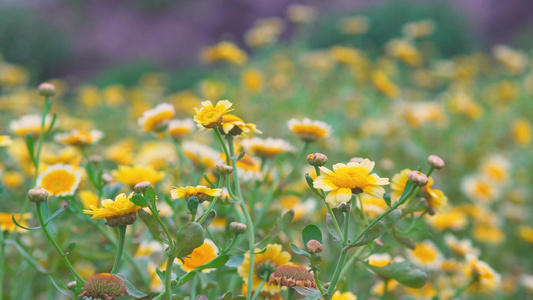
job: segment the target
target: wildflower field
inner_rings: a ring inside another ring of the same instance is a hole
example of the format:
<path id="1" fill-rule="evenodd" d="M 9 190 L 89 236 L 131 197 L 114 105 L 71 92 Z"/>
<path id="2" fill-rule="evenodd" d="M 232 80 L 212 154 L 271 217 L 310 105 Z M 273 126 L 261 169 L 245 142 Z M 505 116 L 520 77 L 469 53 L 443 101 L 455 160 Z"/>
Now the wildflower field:
<path id="1" fill-rule="evenodd" d="M 161 71 L 142 74 L 134 85 L 85 83 L 73 86 L 61 78 L 34 83 L 30 70 L 0 58 L 0 252 L 0 299 L 335 299 L 527 299 L 533 296 L 533 245 L 532 174 L 533 72 L 530 53 L 500 44 L 486 51 L 442 57 L 439 43 L 429 39 L 439 33 L 439 25 L 428 18 L 404 24 L 397 36 L 377 48 L 366 40 L 366 34 L 375 24 L 362 15 L 337 18 L 334 30 L 355 44 L 341 43 L 325 47 L 311 47 L 315 11 L 309 6 L 291 5 L 286 18 L 258 19 L 244 36 L 245 45 L 223 40 L 199 53 L 199 63 L 206 72 L 185 88 L 171 89 L 172 76 Z M 286 43 L 277 41 L 289 23 L 297 31 Z"/>

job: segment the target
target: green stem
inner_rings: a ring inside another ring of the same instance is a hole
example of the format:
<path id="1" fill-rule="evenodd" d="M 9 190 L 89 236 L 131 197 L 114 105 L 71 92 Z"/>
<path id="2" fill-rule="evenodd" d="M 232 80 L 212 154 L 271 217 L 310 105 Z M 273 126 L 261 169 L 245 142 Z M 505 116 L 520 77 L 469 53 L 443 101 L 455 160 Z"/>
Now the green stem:
<path id="1" fill-rule="evenodd" d="M 166 295 L 167 300 L 172 300 L 173 298 L 173 293 L 171 285 L 172 275 L 172 268 L 174 261 L 175 258 L 172 256 L 170 256 L 167 261 L 167 264 L 165 274 L 165 289 Z"/>
<path id="2" fill-rule="evenodd" d="M 322 295 L 323 294 L 325 293 L 325 291 L 320 283 L 318 276 L 318 274 L 315 266 L 312 266 L 313 276 L 318 289 Z"/>
<path id="3" fill-rule="evenodd" d="M 365 224 L 369 224 L 368 219 L 364 210 L 363 202 L 362 199 L 361 194 L 359 194 L 357 195 L 359 200 L 360 206 L 360 210 L 361 216 Z"/>
<path id="4" fill-rule="evenodd" d="M 214 131 L 216 136 L 221 145 L 222 145 L 224 152 L 226 156 L 226 164 L 229 165 L 230 163 L 230 154 L 221 134 L 218 128 L 216 127 L 215 126 Z M 229 142 L 229 137 L 231 136 L 228 136 L 228 140 Z M 235 170 L 235 167 L 234 168 Z"/>
<path id="5" fill-rule="evenodd" d="M 3 300 L 3 287 L 5 267 L 5 249 L 4 236 L 4 232 L 0 231 L 0 300 Z"/>
<path id="6" fill-rule="evenodd" d="M 382 297 L 383 300 L 386 300 L 388 295 L 387 296 L 388 290 L 388 280 L 386 279 L 384 279 L 384 289 Z"/>
<path id="7" fill-rule="evenodd" d="M 286 181 L 289 181 L 301 163 L 302 159 L 304 158 L 306 153 L 309 146 L 309 142 L 305 141 L 307 142 L 304 142 L 304 146 L 296 159 L 293 165 L 293 167 L 291 171 L 286 178 L 285 182 Z"/>
<path id="8" fill-rule="evenodd" d="M 128 226 L 124 225 L 119 227 L 119 240 L 114 264 L 112 268 L 111 273 L 114 274 L 118 271 L 119 266 L 122 255 L 125 242 L 126 230 L 127 227 Z"/>
<path id="9" fill-rule="evenodd" d="M 190 297 L 191 300 L 195 300 L 197 297 L 198 280 L 198 276 L 194 276 L 194 278 L 192 280 L 191 296 Z"/>
<path id="10" fill-rule="evenodd" d="M 230 245 L 226 248 L 223 249 L 222 254 L 224 254 L 230 251 L 231 251 L 232 248 L 237 240 L 237 235 L 235 235 L 230 243 Z"/>
<path id="11" fill-rule="evenodd" d="M 219 197 L 217 196 L 215 196 L 207 209 L 199 219 L 197 222 L 197 223 L 201 224 L 207 217 L 215 205 Z M 224 179 L 225 175 L 221 175 L 219 178 L 217 186 L 217 188 L 220 188 Z M 194 221 L 194 218 L 193 219 Z"/>
<path id="12" fill-rule="evenodd" d="M 196 182 L 196 181 L 195 177 L 193 173 L 194 170 L 192 165 L 190 161 L 184 153 L 180 143 L 170 136 L 170 135 L 166 129 L 164 133 L 166 137 L 172 144 L 176 150 L 180 158 L 185 164 L 187 166 L 188 172 L 193 178 L 193 181 Z"/>
<path id="13" fill-rule="evenodd" d="M 54 247 L 61 256 L 64 262 L 72 273 L 80 283 L 84 284 L 85 282 L 82 277 L 78 274 L 68 259 L 66 254 L 63 253 L 63 252 L 50 233 L 47 226 L 46 226 L 44 221 L 43 218 L 41 210 L 41 203 L 36 203 L 37 212 L 39 221 L 41 227 L 48 239 L 53 245 Z"/>
<path id="14" fill-rule="evenodd" d="M 341 277 L 344 276 L 347 271 L 352 267 L 356 260 L 358 260 L 363 253 L 365 248 L 363 247 L 361 247 L 347 262 L 343 268 L 341 272 Z"/>
<path id="15" fill-rule="evenodd" d="M 266 277 L 264 278 L 263 278 L 260 284 L 257 288 L 256 291 L 251 299 L 251 300 L 255 300 L 259 296 L 260 292 L 266 281 Z M 247 290 L 251 288 L 247 287 Z"/>
<path id="16" fill-rule="evenodd" d="M 341 236 L 342 238 L 343 234 L 341 230 L 337 220 L 334 213 L 333 212 L 331 207 L 329 203 L 325 202 L 326 205 L 331 218 L 332 218 L 334 225 L 335 228 L 340 238 Z"/>
<path id="17" fill-rule="evenodd" d="M 157 221 L 163 229 L 167 237 L 170 248 L 173 249 L 174 245 L 172 240 L 172 236 L 171 236 L 169 231 L 160 218 L 156 208 L 152 207 L 153 206 L 148 206 L 151 211 L 153 216 L 155 216 L 155 217 Z"/>

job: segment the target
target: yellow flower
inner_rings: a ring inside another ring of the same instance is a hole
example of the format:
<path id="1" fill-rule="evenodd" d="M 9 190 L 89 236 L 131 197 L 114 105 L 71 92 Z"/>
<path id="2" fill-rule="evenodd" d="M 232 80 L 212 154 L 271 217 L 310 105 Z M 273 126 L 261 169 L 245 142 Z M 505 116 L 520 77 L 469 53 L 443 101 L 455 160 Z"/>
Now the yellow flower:
<path id="1" fill-rule="evenodd" d="M 139 245 L 136 252 L 135 251 L 134 257 L 140 257 L 149 256 L 154 253 L 163 253 L 163 249 L 162 244 L 156 241 L 151 241 L 143 240 Z"/>
<path id="2" fill-rule="evenodd" d="M 416 249 L 409 251 L 409 256 L 412 262 L 418 266 L 430 269 L 438 269 L 444 260 L 443 256 L 433 242 L 429 240 L 427 240 L 416 244 Z"/>
<path id="3" fill-rule="evenodd" d="M 201 185 L 195 187 L 191 186 L 182 187 L 171 190 L 171 195 L 172 199 L 178 199 L 185 198 L 187 201 L 189 198 L 194 196 L 198 198 L 199 202 L 205 201 L 209 197 L 219 197 L 222 193 L 222 189 L 212 189 Z"/>
<path id="4" fill-rule="evenodd" d="M 323 138 L 328 137 L 331 133 L 331 126 L 323 122 L 310 120 L 309 118 L 305 118 L 301 120 L 292 119 L 288 121 L 288 126 L 290 130 L 298 135 L 300 139 L 305 141 L 310 142 Z"/>
<path id="5" fill-rule="evenodd" d="M 283 212 L 287 211 L 291 209 L 294 210 L 294 216 L 293 221 L 296 221 L 302 218 L 308 217 L 316 211 L 316 205 L 315 201 L 303 201 L 300 197 L 293 195 L 284 195 L 279 200 L 279 206 Z"/>
<path id="6" fill-rule="evenodd" d="M 6 135 L 0 135 L 0 147 L 4 147 L 9 146 L 13 143 L 11 137 Z"/>
<path id="7" fill-rule="evenodd" d="M 466 214 L 460 211 L 455 211 L 446 211 L 440 212 L 432 216 L 426 216 L 425 219 L 435 230 L 440 231 L 449 229 L 457 231 L 465 228 L 467 224 L 467 218 Z"/>
<path id="8" fill-rule="evenodd" d="M 361 200 L 363 204 L 363 208 L 369 219 L 373 219 L 377 217 L 388 209 L 388 207 L 384 199 L 380 198 L 376 198 L 366 194 L 362 194 L 361 196 Z M 360 208 L 360 204 L 357 200 L 356 205 Z"/>
<path id="9" fill-rule="evenodd" d="M 253 93 L 257 93 L 261 91 L 263 88 L 264 82 L 264 78 L 260 71 L 251 69 L 243 72 L 241 81 L 242 81 L 243 86 L 245 86 L 249 91 Z"/>
<path id="10" fill-rule="evenodd" d="M 194 249 L 194 250 L 191 254 L 184 258 L 183 257 L 183 262 L 180 260 L 178 260 L 178 263 L 184 271 L 188 272 L 192 271 L 197 267 L 201 266 L 217 257 L 218 250 L 214 243 L 211 240 L 205 239 L 203 244 L 199 247 Z M 205 269 L 201 272 L 207 272 L 212 271 L 215 269 Z"/>
<path id="11" fill-rule="evenodd" d="M 72 130 L 71 132 L 67 133 L 60 134 L 56 134 L 54 137 L 55 140 L 66 145 L 80 146 L 84 146 L 96 143 L 103 137 L 103 133 L 98 130 L 84 131 L 86 130 Z"/>
<path id="12" fill-rule="evenodd" d="M 419 66 L 422 62 L 422 55 L 420 51 L 413 45 L 405 39 L 393 39 L 386 44 L 385 47 L 387 54 L 398 59 L 402 61 L 406 64 L 412 67 Z"/>
<path id="13" fill-rule="evenodd" d="M 398 87 L 391 81 L 390 80 L 384 72 L 380 70 L 379 70 L 372 72 L 372 81 L 374 85 L 377 90 L 385 95 L 390 98 L 396 98 L 398 95 L 400 91 Z"/>
<path id="14" fill-rule="evenodd" d="M 398 200 L 401 196 L 404 191 L 405 186 L 407 183 L 409 179 L 409 174 L 412 170 L 408 169 L 404 169 L 399 173 L 394 175 L 391 180 L 391 185 L 390 185 L 392 190 L 391 195 L 392 199 Z"/>
<path id="15" fill-rule="evenodd" d="M 196 165 L 201 166 L 212 169 L 218 163 L 223 161 L 221 157 L 221 153 L 214 149 L 206 145 L 198 143 L 191 141 L 185 141 L 183 144 L 183 148 L 184 152 L 188 159 Z"/>
<path id="16" fill-rule="evenodd" d="M 385 286 L 384 281 L 379 281 L 371 287 L 371 292 L 372 294 L 377 296 L 381 296 L 384 294 Z M 387 292 L 390 293 L 398 284 L 398 282 L 396 280 L 392 279 L 388 279 L 387 282 Z"/>
<path id="17" fill-rule="evenodd" d="M 505 45 L 497 45 L 492 48 L 492 53 L 496 61 L 508 69 L 509 72 L 515 75 L 517 75 L 521 73 L 525 70 L 529 63 L 529 58 L 525 52 L 513 49 Z"/>
<path id="18" fill-rule="evenodd" d="M 102 91 L 102 97 L 107 105 L 111 106 L 115 106 L 123 102 L 125 98 L 126 91 L 122 85 L 111 85 L 107 87 Z"/>
<path id="19" fill-rule="evenodd" d="M 270 138 L 264 139 L 253 137 L 255 138 L 243 140 L 242 145 L 247 153 L 261 157 L 267 158 L 271 158 L 278 155 L 289 152 L 294 152 L 295 148 L 288 142 L 286 140 Z"/>
<path id="20" fill-rule="evenodd" d="M 247 54 L 242 50 L 238 48 L 235 44 L 225 41 L 223 41 L 214 46 L 207 49 L 202 52 L 200 56 L 203 62 L 208 63 L 212 63 L 218 61 L 226 61 L 234 64 L 241 65 L 245 63 L 247 59 Z"/>
<path id="21" fill-rule="evenodd" d="M 131 202 L 131 198 L 135 193 L 131 193 L 128 197 L 124 192 L 116 196 L 115 200 L 110 199 L 106 199 L 102 200 L 100 209 L 93 205 L 88 209 L 83 210 L 84 213 L 92 215 L 91 219 L 107 219 L 124 216 L 135 213 L 143 207 L 138 206 Z"/>
<path id="22" fill-rule="evenodd" d="M 12 171 L 8 172 L 7 172 L 3 175 L 2 182 L 4 186 L 10 189 L 15 189 L 19 187 L 23 184 L 25 179 L 23 175 L 19 172 Z"/>
<path id="23" fill-rule="evenodd" d="M 315 16 L 316 16 L 316 12 L 315 8 L 312 7 L 307 5 L 299 4 L 291 4 L 287 9 L 287 18 L 291 21 L 295 23 L 309 23 L 314 20 Z"/>
<path id="24" fill-rule="evenodd" d="M 108 147 L 107 148 L 104 153 L 107 158 L 116 163 L 122 165 L 130 165 L 133 161 L 133 154 L 135 146 L 133 139 L 127 139 L 118 142 Z"/>
<path id="25" fill-rule="evenodd" d="M 428 179 L 428 183 L 422 189 L 429 206 L 435 210 L 438 210 L 447 205 L 448 199 L 446 195 L 440 190 L 431 188 L 432 187 L 434 182 L 432 177 L 430 176 Z"/>
<path id="26" fill-rule="evenodd" d="M 519 237 L 523 240 L 532 244 L 533 244 L 533 227 L 522 225 L 517 228 L 517 233 Z"/>
<path id="27" fill-rule="evenodd" d="M 253 27 L 246 31 L 245 34 L 244 39 L 247 45 L 251 47 L 258 47 L 275 43 L 281 33 L 285 27 L 284 21 L 282 19 L 275 17 L 260 19 L 254 22 Z"/>
<path id="28" fill-rule="evenodd" d="M 98 207 L 99 205 L 99 199 L 97 195 L 93 192 L 90 190 L 82 190 L 80 191 L 79 191 L 78 195 L 85 209 L 90 209 L 92 205 Z"/>
<path id="29" fill-rule="evenodd" d="M 223 116 L 229 112 L 232 105 L 231 101 L 225 100 L 219 100 L 215 106 L 209 101 L 203 101 L 200 109 L 195 108 L 196 113 L 194 117 L 194 121 L 196 122 L 199 127 L 213 128 L 219 126 L 222 121 Z"/>
<path id="30" fill-rule="evenodd" d="M 349 35 L 358 35 L 363 34 L 367 32 L 369 28 L 369 19 L 364 16 L 357 16 L 351 17 L 342 18 L 339 22 L 338 26 L 340 31 L 344 34 Z"/>
<path id="31" fill-rule="evenodd" d="M 179 120 L 171 120 L 168 124 L 168 126 L 167 131 L 169 135 L 175 139 L 179 139 L 183 137 L 193 131 L 194 127 L 194 123 L 192 119 L 188 118 L 189 119 Z"/>
<path id="32" fill-rule="evenodd" d="M 240 134 L 246 135 L 252 133 L 263 133 L 257 129 L 255 124 L 251 123 L 246 123 L 238 117 L 232 114 L 225 114 L 222 118 L 221 128 L 223 134 L 230 135 L 242 135 Z"/>
<path id="33" fill-rule="evenodd" d="M 260 180 L 264 177 L 261 171 L 261 161 L 257 158 L 250 155 L 246 155 L 240 159 L 236 161 L 236 165 L 238 169 L 239 176 L 243 181 L 256 180 Z M 221 153 L 220 156 L 223 162 L 227 161 L 224 153 Z"/>
<path id="34" fill-rule="evenodd" d="M 282 246 L 279 244 L 268 244 L 266 247 L 266 251 L 262 253 L 254 255 L 254 269 L 255 271 L 253 275 L 252 286 L 252 290 L 256 290 L 262 281 L 258 274 L 264 273 L 264 270 L 274 271 L 276 267 L 286 265 L 288 264 L 291 258 L 290 252 L 282 251 Z M 246 283 L 248 280 L 248 275 L 250 263 L 250 254 L 246 252 L 244 261 L 237 269 L 239 275 Z M 279 292 L 279 286 L 267 284 L 266 282 L 260 291 L 274 293 Z M 255 248 L 254 252 L 261 252 L 262 249 Z"/>
<path id="35" fill-rule="evenodd" d="M 497 273 L 485 262 L 480 260 L 474 255 L 467 255 L 466 260 L 466 265 L 462 268 L 462 272 L 470 281 L 474 279 L 473 283 L 468 286 L 465 292 L 469 294 L 476 294 L 480 293 L 486 295 L 490 295 L 494 293 L 499 287 L 501 283 L 501 275 Z"/>
<path id="36" fill-rule="evenodd" d="M 25 115 L 16 120 L 11 121 L 9 124 L 10 129 L 18 135 L 25 138 L 27 134 L 32 134 L 34 138 L 39 137 L 42 131 L 41 125 L 42 117 L 38 115 Z M 53 118 L 48 115 L 45 118 L 44 126 L 45 130 L 49 130 Z"/>
<path id="37" fill-rule="evenodd" d="M 417 22 L 413 22 L 405 24 L 402 28 L 402 31 L 405 36 L 415 39 L 417 39 L 425 37 L 429 35 L 433 32 L 435 28 L 435 24 L 433 20 L 427 19 L 426 20 L 422 20 Z"/>
<path id="38" fill-rule="evenodd" d="M 354 48 L 341 46 L 334 46 L 329 50 L 332 58 L 337 62 L 342 64 L 349 65 L 353 66 L 362 64 L 365 60 L 363 53 L 358 50 Z"/>
<path id="39" fill-rule="evenodd" d="M 372 266 L 379 267 L 384 267 L 393 262 L 391 257 L 390 254 L 386 253 L 374 253 L 368 257 L 368 264 Z"/>
<path id="40" fill-rule="evenodd" d="M 167 103 L 161 103 L 154 108 L 146 111 L 142 115 L 138 120 L 138 125 L 142 128 L 143 132 L 155 131 L 159 131 L 163 129 L 174 116 L 175 110 L 173 106 Z"/>
<path id="41" fill-rule="evenodd" d="M 82 158 L 82 154 L 78 148 L 72 147 L 66 147 L 58 148 L 50 146 L 43 148 L 41 154 L 41 161 L 49 165 L 56 164 L 66 164 L 70 165 L 75 166 L 80 164 Z"/>
<path id="42" fill-rule="evenodd" d="M 513 135 L 514 142 L 520 146 L 526 146 L 530 144 L 531 143 L 532 135 L 532 127 L 529 121 L 525 118 L 519 118 L 513 122 L 511 126 L 512 135 Z"/>
<path id="43" fill-rule="evenodd" d="M 23 227 L 28 227 L 27 220 L 31 218 L 33 214 L 29 213 L 25 213 L 21 219 L 21 214 L 17 213 L 6 213 L 0 212 L 0 234 L 3 234 L 4 231 L 9 232 L 11 232 L 15 230 L 23 232 L 27 231 L 17 226 L 16 226 L 12 219 L 12 217 L 14 217 L 20 225 L 25 226 Z"/>
<path id="44" fill-rule="evenodd" d="M 90 109 L 94 108 L 99 104 L 100 100 L 100 94 L 97 88 L 93 86 L 85 86 L 80 89 L 78 97 L 81 102 L 85 107 Z"/>
<path id="45" fill-rule="evenodd" d="M 181 111 L 187 114 L 192 114 L 195 112 L 194 109 L 200 102 L 200 100 L 195 93 L 189 90 L 185 90 L 171 95 L 167 97 L 167 101 L 171 103 L 179 111 Z M 213 97 L 213 100 L 219 97 Z M 210 96 L 205 98 L 211 98 Z"/>
<path id="46" fill-rule="evenodd" d="M 462 182 L 461 187 L 463 191 L 470 199 L 484 203 L 490 203 L 499 197 L 500 193 L 499 189 L 487 179 L 475 176 L 470 176 L 463 179 Z"/>
<path id="47" fill-rule="evenodd" d="M 350 162 L 346 164 L 339 163 L 334 165 L 332 171 L 324 167 L 319 168 L 324 174 L 314 179 L 313 187 L 329 192 L 325 201 L 336 207 L 343 203 L 350 201 L 353 193 L 359 193 L 363 192 L 376 198 L 382 198 L 385 191 L 382 186 L 389 184 L 389 178 L 381 178 L 376 174 L 370 174 L 376 164 L 366 158 L 360 162 Z"/>
<path id="48" fill-rule="evenodd" d="M 50 195 L 61 196 L 66 196 L 73 195 L 78 187 L 81 179 L 81 174 L 79 171 L 75 171 L 72 166 L 68 165 L 57 164 L 49 166 L 45 171 L 40 173 L 37 179 L 36 185 L 45 189 L 49 192 Z"/>
<path id="49" fill-rule="evenodd" d="M 502 242 L 505 238 L 505 232 L 499 228 L 493 225 L 480 224 L 475 226 L 472 230 L 472 236 L 480 242 L 492 244 L 498 244 Z"/>
<path id="50" fill-rule="evenodd" d="M 479 249 L 473 247 L 471 240 L 465 238 L 461 240 L 457 239 L 456 237 L 451 234 L 446 234 L 445 237 L 445 242 L 448 247 L 459 256 L 464 257 L 468 254 L 479 255 Z"/>
<path id="51" fill-rule="evenodd" d="M 411 295 L 417 298 L 414 299 L 433 299 L 439 293 L 432 286 L 430 282 L 428 282 L 421 288 L 413 288 L 405 287 L 406 292 Z"/>
<path id="52" fill-rule="evenodd" d="M 342 293 L 339 291 L 336 291 L 332 297 L 332 300 L 357 300 L 357 296 L 350 292 L 346 292 Z"/>
<path id="53" fill-rule="evenodd" d="M 509 176 L 510 162 L 504 157 L 500 155 L 492 155 L 483 160 L 480 168 L 481 172 L 484 176 L 492 181 L 497 184 L 503 184 L 507 182 Z"/>
<path id="54" fill-rule="evenodd" d="M 96 274 L 96 269 L 94 265 L 91 262 L 87 261 L 78 261 L 73 265 L 81 277 L 85 280 L 89 279 L 92 276 Z"/>
<path id="55" fill-rule="evenodd" d="M 153 168 L 149 166 L 145 167 L 139 166 L 130 166 L 120 165 L 117 170 L 110 171 L 113 179 L 119 182 L 133 187 L 138 183 L 145 181 L 149 182 L 153 185 L 162 180 L 166 173 L 163 172 L 158 172 Z"/>

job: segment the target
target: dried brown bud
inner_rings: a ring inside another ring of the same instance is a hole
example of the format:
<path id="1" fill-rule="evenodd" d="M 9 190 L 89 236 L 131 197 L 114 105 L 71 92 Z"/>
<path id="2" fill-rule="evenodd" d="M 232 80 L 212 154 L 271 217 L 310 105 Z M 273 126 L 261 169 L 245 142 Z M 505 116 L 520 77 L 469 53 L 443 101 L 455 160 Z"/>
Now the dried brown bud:
<path id="1" fill-rule="evenodd" d="M 215 171 L 219 173 L 220 174 L 225 174 L 223 175 L 231 174 L 233 171 L 233 167 L 222 163 L 220 163 L 215 165 Z"/>
<path id="2" fill-rule="evenodd" d="M 136 211 L 125 215 L 122 215 L 106 218 L 106 225 L 110 226 L 111 227 L 120 227 L 133 224 L 136 220 L 137 219 L 137 215 Z"/>

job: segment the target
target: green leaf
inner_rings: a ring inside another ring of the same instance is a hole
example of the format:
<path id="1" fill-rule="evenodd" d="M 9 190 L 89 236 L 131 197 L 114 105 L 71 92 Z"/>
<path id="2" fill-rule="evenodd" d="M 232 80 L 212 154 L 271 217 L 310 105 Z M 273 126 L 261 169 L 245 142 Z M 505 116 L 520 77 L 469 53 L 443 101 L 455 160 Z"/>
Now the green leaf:
<path id="1" fill-rule="evenodd" d="M 312 240 L 316 240 L 322 243 L 322 235 L 320 229 L 315 225 L 314 224 L 310 224 L 305 227 L 302 231 L 302 236 L 304 243 L 304 245 L 307 245 L 308 241 Z"/>
<path id="2" fill-rule="evenodd" d="M 42 228 L 40 226 L 36 227 L 26 227 L 18 223 L 13 214 L 12 215 L 12 220 L 16 226 L 17 226 L 23 229 L 28 230 L 38 230 Z"/>
<path id="3" fill-rule="evenodd" d="M 34 153 L 34 145 L 35 141 L 33 136 L 30 132 L 28 135 L 27 133 L 25 140 L 27 149 L 31 159 L 34 164 L 35 166 L 37 162 L 36 161 Z"/>
<path id="4" fill-rule="evenodd" d="M 174 250 L 174 257 L 182 258 L 190 254 L 197 248 L 201 246 L 204 242 L 204 228 L 199 224 L 195 222 L 191 222 L 182 227 L 176 234 L 176 238 L 177 242 Z"/>
<path id="5" fill-rule="evenodd" d="M 342 237 L 340 237 L 334 223 L 334 221 L 329 212 L 326 215 L 326 226 L 328 231 L 337 242 L 341 242 L 342 241 Z M 339 224 L 338 225 L 342 227 L 344 223 L 344 214 L 337 208 L 332 208 L 333 213 L 336 219 Z"/>
<path id="6" fill-rule="evenodd" d="M 126 289 L 129 295 L 130 296 L 137 299 L 147 297 L 148 295 L 140 291 L 132 284 L 131 284 L 125 276 L 119 273 L 115 275 L 117 276 L 123 280 L 126 286 Z"/>
<path id="7" fill-rule="evenodd" d="M 391 195 L 387 193 L 386 192 L 383 196 L 383 198 L 386 203 L 388 207 L 391 207 Z"/>
<path id="8" fill-rule="evenodd" d="M 305 287 L 299 287 L 295 286 L 293 287 L 292 287 L 297 293 L 303 296 L 304 296 L 303 300 L 317 300 L 321 298 L 322 298 L 322 294 L 317 289 Z"/>
<path id="9" fill-rule="evenodd" d="M 424 286 L 428 281 L 428 277 L 426 273 L 422 270 L 411 263 L 406 261 L 402 261 L 404 262 L 399 262 L 390 264 L 384 267 L 378 267 L 372 266 L 367 264 L 367 267 L 376 273 L 384 277 L 394 279 L 399 282 L 403 285 L 414 288 L 420 288 Z"/>
<path id="10" fill-rule="evenodd" d="M 25 260 L 26 260 L 38 270 L 40 272 L 48 275 L 49 271 L 43 267 L 25 250 L 21 245 L 14 241 L 10 240 L 6 240 L 5 243 L 13 245 L 15 247 Z"/>
<path id="11" fill-rule="evenodd" d="M 205 212 L 208 213 L 207 217 L 205 219 L 201 224 L 202 227 L 206 228 L 215 220 L 216 216 L 217 216 L 216 211 L 212 210 L 209 212 Z"/>
<path id="12" fill-rule="evenodd" d="M 226 262 L 225 266 L 232 268 L 235 268 L 241 265 L 243 265 L 242 264 L 244 260 L 244 255 L 240 254 L 236 254 L 238 255 L 234 255 Z"/>
<path id="13" fill-rule="evenodd" d="M 156 196 L 155 192 L 151 186 L 145 190 L 144 194 L 146 198 L 148 198 L 149 203 L 155 208 L 156 206 Z"/>
<path id="14" fill-rule="evenodd" d="M 156 240 L 160 241 L 161 243 L 162 239 L 160 226 L 157 220 L 154 216 L 142 209 L 138 210 L 138 214 L 141 219 L 146 225 Z"/>
<path id="15" fill-rule="evenodd" d="M 68 252 L 67 250 L 66 255 L 72 253 L 74 250 L 76 246 L 76 243 L 75 242 L 71 242 L 70 244 L 69 242 L 68 248 Z"/>
<path id="16" fill-rule="evenodd" d="M 149 203 L 147 199 L 141 195 L 139 194 L 134 194 L 131 199 L 131 202 L 138 206 L 145 207 L 147 207 Z"/>
<path id="17" fill-rule="evenodd" d="M 57 117 L 57 113 L 54 113 L 53 117 L 52 118 L 52 122 L 51 120 L 50 126 L 46 132 L 46 134 L 50 133 L 53 129 L 54 126 L 56 122 Z"/>
<path id="18" fill-rule="evenodd" d="M 216 258 L 205 264 L 196 268 L 196 269 L 200 271 L 206 269 L 210 269 L 219 268 L 225 265 L 229 260 L 231 256 L 232 255 L 226 254 L 222 254 L 224 255 L 217 256 Z"/>
<path id="19" fill-rule="evenodd" d="M 183 285 L 184 284 L 194 277 L 198 271 L 195 269 L 186 274 L 182 277 L 179 280 L 179 286 Z"/>
<path id="20" fill-rule="evenodd" d="M 203 178 L 210 184 L 212 188 L 216 188 L 217 187 L 209 178 L 205 172 L 203 175 Z"/>
<path id="21" fill-rule="evenodd" d="M 314 188 L 313 184 L 313 180 L 311 176 L 307 173 L 305 175 L 305 179 L 307 184 L 313 193 L 317 195 L 317 196 L 321 198 L 323 197 L 316 188 Z"/>
<path id="22" fill-rule="evenodd" d="M 114 199 L 120 190 L 123 186 L 123 184 L 117 183 L 118 184 L 109 185 L 109 184 L 104 186 L 103 188 L 103 192 L 102 197 L 105 199 Z"/>
<path id="23" fill-rule="evenodd" d="M 232 293 L 230 292 L 226 292 L 226 293 L 222 295 L 222 296 L 217 299 L 218 300 L 232 300 Z"/>
<path id="24" fill-rule="evenodd" d="M 402 215 L 402 211 L 395 209 L 386 216 L 370 229 L 360 240 L 355 242 L 350 246 L 361 246 L 367 244 L 371 242 L 380 236 L 386 231 L 400 219 Z"/>
<path id="25" fill-rule="evenodd" d="M 48 276 L 51 281 L 53 285 L 56 289 L 57 290 L 62 294 L 73 300 L 75 299 L 70 295 L 68 290 L 63 289 L 57 285 L 57 284 L 49 274 Z"/>
<path id="26" fill-rule="evenodd" d="M 292 251 L 296 254 L 302 255 L 308 258 L 311 258 L 311 254 L 306 251 L 299 248 L 299 247 L 292 243 L 290 243 L 290 247 Z"/>
<path id="27" fill-rule="evenodd" d="M 46 225 L 56 217 L 67 209 L 70 203 L 71 202 L 68 202 L 55 212 L 49 217 L 45 220 L 44 224 Z"/>
<path id="28" fill-rule="evenodd" d="M 406 201 L 405 197 L 410 193 L 412 188 L 413 188 L 413 185 L 408 179 L 404 188 L 404 190 L 399 200 L 401 202 L 402 202 Z"/>
<path id="29" fill-rule="evenodd" d="M 162 271 L 158 268 L 156 268 L 156 273 L 162 282 L 164 285 L 165 283 L 165 272 L 167 271 Z"/>
<path id="30" fill-rule="evenodd" d="M 244 151 L 240 153 L 237 155 L 233 155 L 235 156 L 230 157 L 230 160 L 232 160 L 236 161 L 242 159 L 246 153 Z"/>
<path id="31" fill-rule="evenodd" d="M 396 240 L 403 245 L 412 250 L 414 250 L 416 247 L 415 243 L 411 239 L 397 235 L 396 231 L 393 230 L 393 235 Z"/>

